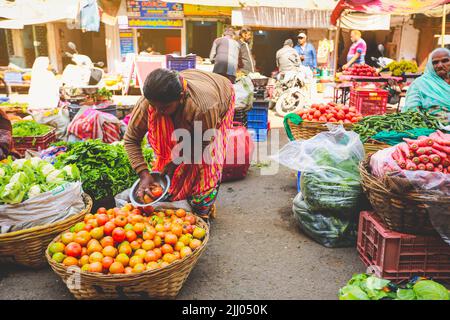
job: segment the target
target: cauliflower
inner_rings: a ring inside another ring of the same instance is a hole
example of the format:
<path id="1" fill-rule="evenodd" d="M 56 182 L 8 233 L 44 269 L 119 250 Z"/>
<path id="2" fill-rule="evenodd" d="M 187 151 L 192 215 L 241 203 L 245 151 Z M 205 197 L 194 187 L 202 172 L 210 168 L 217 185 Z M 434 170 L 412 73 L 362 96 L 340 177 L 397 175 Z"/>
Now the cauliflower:
<path id="1" fill-rule="evenodd" d="M 79 179 L 80 175 L 78 168 L 74 165 L 66 165 L 62 170 L 66 173 L 69 178 L 75 180 Z"/>
<path id="2" fill-rule="evenodd" d="M 0 168 L 0 178 L 3 178 L 6 174 L 4 169 Z"/>
<path id="3" fill-rule="evenodd" d="M 55 169 L 53 165 L 49 163 L 46 164 L 41 167 L 41 171 L 43 174 L 43 175 L 47 177 L 48 175 L 54 171 L 55 171 Z"/>
<path id="4" fill-rule="evenodd" d="M 61 170 L 57 170 L 53 168 L 54 170 L 49 173 L 46 178 L 46 182 L 48 183 L 59 184 L 65 182 L 64 177 L 64 172 Z"/>
<path id="5" fill-rule="evenodd" d="M 42 161 L 41 159 L 37 157 L 34 157 L 30 159 L 32 167 L 34 168 L 38 168 L 40 164 Z"/>
<path id="6" fill-rule="evenodd" d="M 41 192 L 40 186 L 38 185 L 34 185 L 29 189 L 28 194 L 28 198 L 32 198 L 39 195 Z"/>
<path id="7" fill-rule="evenodd" d="M 15 160 L 12 164 L 12 166 L 13 170 L 17 171 L 21 169 L 22 169 L 23 165 L 27 159 L 19 159 Z"/>
<path id="8" fill-rule="evenodd" d="M 19 184 L 26 181 L 26 176 L 23 172 L 19 172 L 15 174 L 11 177 L 9 184 L 16 185 L 14 184 Z"/>

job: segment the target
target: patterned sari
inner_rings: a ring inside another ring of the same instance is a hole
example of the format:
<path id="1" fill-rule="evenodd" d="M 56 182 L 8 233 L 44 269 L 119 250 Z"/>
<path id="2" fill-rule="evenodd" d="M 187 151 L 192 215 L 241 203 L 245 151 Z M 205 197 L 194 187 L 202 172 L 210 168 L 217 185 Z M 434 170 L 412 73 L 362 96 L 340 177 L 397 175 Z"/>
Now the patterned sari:
<path id="1" fill-rule="evenodd" d="M 214 139 L 207 148 L 212 161 L 205 161 L 203 159 L 201 164 L 191 164 L 181 163 L 176 169 L 172 178 L 169 193 L 169 201 L 188 200 L 194 212 L 200 215 L 207 215 L 216 199 L 221 179 L 224 160 L 226 151 L 227 131 L 232 128 L 235 98 L 233 93 L 229 108 L 218 129 Z M 156 161 L 154 165 L 154 171 L 162 171 L 167 164 L 172 161 L 172 149 L 176 146 L 177 142 L 172 140 L 172 135 L 174 131 L 174 125 L 171 117 L 162 115 L 156 112 L 154 108 L 148 107 L 148 135 L 149 143 L 152 147 L 156 156 Z"/>

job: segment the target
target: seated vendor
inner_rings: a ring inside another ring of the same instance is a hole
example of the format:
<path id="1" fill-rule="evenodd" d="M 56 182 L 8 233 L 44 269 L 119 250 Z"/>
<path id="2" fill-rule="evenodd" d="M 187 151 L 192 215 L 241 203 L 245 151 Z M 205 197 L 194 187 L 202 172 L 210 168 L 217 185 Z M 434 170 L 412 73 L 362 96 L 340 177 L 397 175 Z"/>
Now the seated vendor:
<path id="1" fill-rule="evenodd" d="M 407 92 L 405 104 L 402 109 L 402 111 L 416 110 L 429 112 L 441 118 L 444 124 L 448 124 L 450 115 L 450 50 L 443 48 L 438 48 L 431 53 L 426 66 L 424 74 L 418 78 L 412 83 Z"/>
<path id="2" fill-rule="evenodd" d="M 6 159 L 9 155 L 15 158 L 19 157 L 13 146 L 12 131 L 12 126 L 10 121 L 7 115 L 4 111 L 0 109 L 0 161 Z"/>
<path id="3" fill-rule="evenodd" d="M 155 153 L 157 159 L 152 170 L 168 174 L 171 179 L 169 194 L 169 201 L 187 200 L 195 213 L 203 217 L 208 218 L 218 193 L 218 189 L 221 179 L 227 139 L 227 131 L 232 128 L 234 109 L 234 90 L 230 81 L 221 75 L 197 70 L 186 70 L 179 73 L 165 69 L 157 69 L 148 75 L 143 88 L 144 97 L 139 100 L 132 114 L 125 137 L 125 147 L 133 168 L 138 174 L 141 180 L 137 193 L 141 199 L 154 182 L 142 154 L 141 141 L 148 132 L 148 140 Z M 186 129 L 191 135 L 187 142 L 192 146 L 191 150 L 195 150 L 194 141 L 203 141 L 202 133 L 209 129 L 217 129 L 215 138 L 203 142 L 203 151 L 209 147 L 206 152 L 211 158 L 206 161 L 199 152 L 191 152 L 180 165 L 172 157 L 172 150 L 178 142 L 171 139 L 175 129 Z M 201 125 L 200 135 L 194 135 L 194 121 L 196 126 Z"/>

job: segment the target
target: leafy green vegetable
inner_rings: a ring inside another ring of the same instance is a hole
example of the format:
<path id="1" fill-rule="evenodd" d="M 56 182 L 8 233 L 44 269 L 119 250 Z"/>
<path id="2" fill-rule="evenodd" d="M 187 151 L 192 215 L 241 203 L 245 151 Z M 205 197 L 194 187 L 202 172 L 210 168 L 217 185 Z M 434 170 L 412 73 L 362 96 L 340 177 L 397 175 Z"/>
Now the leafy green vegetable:
<path id="1" fill-rule="evenodd" d="M 411 289 L 401 289 L 401 288 L 397 290 L 397 300 L 416 300 L 416 296 L 413 290 Z"/>
<path id="2" fill-rule="evenodd" d="M 429 280 L 421 280 L 416 283 L 413 287 L 414 292 L 418 300 L 450 300 L 449 292 L 444 286 L 436 282 Z"/>
<path id="3" fill-rule="evenodd" d="M 52 190 L 56 187 L 70 181 L 77 181 L 80 177 L 77 169 L 75 165 L 67 166 L 59 170 L 55 169 L 51 164 L 38 158 L 24 159 L 19 159 L 14 161 L 10 158 L 4 163 L 0 163 L 0 204 L 17 204 L 34 197 L 44 192 Z"/>
<path id="4" fill-rule="evenodd" d="M 339 300 L 370 300 L 369 296 L 358 286 L 356 285 L 348 285 L 340 289 L 339 294 Z"/>
<path id="5" fill-rule="evenodd" d="M 68 151 L 56 157 L 55 167 L 60 168 L 70 164 L 77 164 L 80 173 L 83 186 L 83 190 L 96 200 L 115 195 L 130 187 L 139 178 L 132 168 L 122 143 L 112 144 L 106 144 L 98 140 L 87 140 L 89 141 L 71 143 L 67 145 Z M 149 148 L 143 148 L 143 155 L 151 169 L 151 163 L 154 157 L 153 150 Z"/>
<path id="6" fill-rule="evenodd" d="M 36 137 L 44 135 L 52 130 L 52 128 L 51 127 L 46 125 L 40 124 L 32 120 L 29 120 L 25 121 L 18 121 L 13 123 L 12 126 L 12 131 L 13 137 Z"/>

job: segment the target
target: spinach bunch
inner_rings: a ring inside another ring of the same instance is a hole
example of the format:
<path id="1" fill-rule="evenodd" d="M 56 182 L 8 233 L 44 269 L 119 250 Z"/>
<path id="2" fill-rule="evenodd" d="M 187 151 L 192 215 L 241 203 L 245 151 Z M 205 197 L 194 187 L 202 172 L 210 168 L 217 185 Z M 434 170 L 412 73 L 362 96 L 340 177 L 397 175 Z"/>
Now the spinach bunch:
<path id="1" fill-rule="evenodd" d="M 107 197 L 114 196 L 128 188 L 139 178 L 132 168 L 122 143 L 114 144 L 108 144 L 104 143 L 99 140 L 87 140 L 87 141 L 71 143 L 67 145 L 68 149 L 66 153 L 57 156 L 55 164 L 56 167 L 62 167 L 68 164 L 76 164 L 80 172 L 83 190 L 91 196 L 95 201 Z M 144 148 L 144 156 L 150 169 L 153 158 L 153 150 L 148 148 Z"/>

